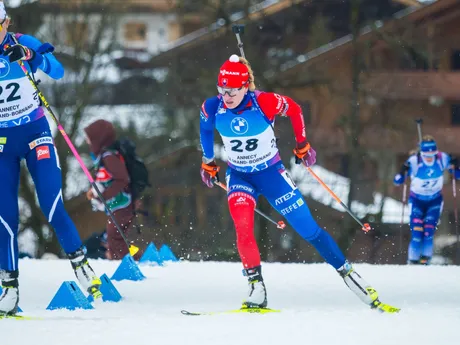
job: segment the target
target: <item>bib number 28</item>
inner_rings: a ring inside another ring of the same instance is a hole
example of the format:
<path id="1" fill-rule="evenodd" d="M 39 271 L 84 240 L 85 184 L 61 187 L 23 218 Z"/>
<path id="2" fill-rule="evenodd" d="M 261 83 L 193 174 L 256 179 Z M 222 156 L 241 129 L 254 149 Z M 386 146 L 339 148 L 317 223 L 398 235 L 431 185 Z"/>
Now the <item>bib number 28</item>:
<path id="1" fill-rule="evenodd" d="M 234 139 L 236 140 L 231 140 L 230 142 L 232 145 L 231 150 L 236 152 L 253 151 L 257 149 L 259 140 L 254 138 L 255 139 L 249 139 L 244 142 L 240 140 Z M 244 145 L 244 150 L 243 148 Z"/>

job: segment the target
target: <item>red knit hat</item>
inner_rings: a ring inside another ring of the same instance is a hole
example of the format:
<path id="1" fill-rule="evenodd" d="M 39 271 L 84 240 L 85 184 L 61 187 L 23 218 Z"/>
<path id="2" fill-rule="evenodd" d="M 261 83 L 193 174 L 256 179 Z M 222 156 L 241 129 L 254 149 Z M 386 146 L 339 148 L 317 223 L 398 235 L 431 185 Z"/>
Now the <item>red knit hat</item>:
<path id="1" fill-rule="evenodd" d="M 217 85 L 221 87 L 234 88 L 241 88 L 249 83 L 249 74 L 248 67 L 244 64 L 239 61 L 239 57 L 234 54 L 222 65 L 219 72 L 218 81 Z"/>

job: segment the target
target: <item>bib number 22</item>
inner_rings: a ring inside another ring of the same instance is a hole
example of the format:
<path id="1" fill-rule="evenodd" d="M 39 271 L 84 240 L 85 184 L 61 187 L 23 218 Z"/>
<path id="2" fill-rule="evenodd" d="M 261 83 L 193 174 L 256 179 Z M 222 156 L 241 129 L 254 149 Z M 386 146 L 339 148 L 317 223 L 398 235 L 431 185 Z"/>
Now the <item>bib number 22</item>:
<path id="1" fill-rule="evenodd" d="M 21 86 L 17 83 L 9 83 L 4 89 L 0 85 L 0 104 L 7 102 L 15 101 L 21 99 L 21 95 L 16 95 L 20 87 Z M 6 98 L 6 100 L 2 97 L 4 90 L 8 90 L 9 94 Z"/>

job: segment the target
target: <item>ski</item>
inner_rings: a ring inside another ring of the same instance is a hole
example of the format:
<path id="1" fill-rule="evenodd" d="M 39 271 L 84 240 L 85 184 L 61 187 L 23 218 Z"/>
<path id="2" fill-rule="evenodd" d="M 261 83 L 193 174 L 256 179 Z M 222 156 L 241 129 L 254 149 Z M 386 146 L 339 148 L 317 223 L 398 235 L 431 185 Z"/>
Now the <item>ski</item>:
<path id="1" fill-rule="evenodd" d="M 210 315 L 229 314 L 250 313 L 258 314 L 277 313 L 281 312 L 281 310 L 272 309 L 268 308 L 239 308 L 241 309 L 229 310 L 225 311 L 207 312 L 190 312 L 186 310 L 180 310 L 183 315 L 191 316 Z"/>
<path id="2" fill-rule="evenodd" d="M 382 313 L 399 313 L 401 309 L 381 302 L 378 299 L 377 302 L 376 300 L 371 308 L 376 310 Z"/>
<path id="3" fill-rule="evenodd" d="M 41 320 L 41 318 L 37 317 L 28 316 L 16 315 L 0 315 L 0 320 L 5 319 L 22 320 Z"/>
<path id="4" fill-rule="evenodd" d="M 278 313 L 282 311 L 274 309 L 266 308 L 240 308 L 242 309 L 228 310 L 224 311 L 206 312 L 192 312 L 185 310 L 181 310 L 181 314 L 189 316 L 211 315 L 228 314 L 251 313 L 257 314 Z M 371 308 L 381 313 L 399 313 L 401 309 L 378 301 L 378 303 Z"/>

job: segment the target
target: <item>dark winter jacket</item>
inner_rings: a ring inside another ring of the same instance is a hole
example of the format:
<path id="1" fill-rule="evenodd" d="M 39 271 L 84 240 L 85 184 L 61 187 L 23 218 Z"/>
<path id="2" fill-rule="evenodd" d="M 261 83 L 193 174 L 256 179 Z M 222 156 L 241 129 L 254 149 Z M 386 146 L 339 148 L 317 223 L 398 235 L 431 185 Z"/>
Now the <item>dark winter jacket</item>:
<path id="1" fill-rule="evenodd" d="M 97 165 L 96 181 L 102 182 L 106 188 L 102 194 L 107 201 L 117 197 L 117 204 L 121 203 L 126 208 L 126 197 L 129 192 L 129 175 L 122 156 L 117 151 L 109 149 L 116 142 L 116 133 L 113 125 L 109 122 L 105 120 L 97 120 L 84 129 L 87 136 L 90 141 L 90 149 L 96 157 L 96 167 Z M 129 202 L 132 200 L 129 196 Z"/>

